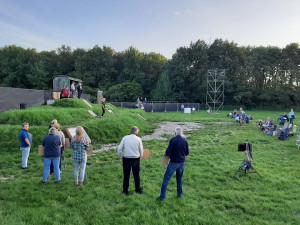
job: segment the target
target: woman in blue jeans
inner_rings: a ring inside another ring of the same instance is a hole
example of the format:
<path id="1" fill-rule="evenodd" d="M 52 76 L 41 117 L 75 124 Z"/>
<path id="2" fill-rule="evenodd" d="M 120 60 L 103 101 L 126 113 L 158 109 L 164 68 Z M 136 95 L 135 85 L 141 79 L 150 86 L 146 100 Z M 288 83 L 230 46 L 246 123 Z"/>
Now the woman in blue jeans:
<path id="1" fill-rule="evenodd" d="M 60 144 L 60 137 L 55 135 L 56 131 L 56 127 L 51 127 L 49 130 L 49 134 L 44 137 L 42 145 L 44 146 L 44 166 L 43 179 L 42 183 L 46 183 L 49 175 L 50 165 L 52 163 L 53 163 L 55 176 L 57 182 L 60 182 L 60 170 L 59 168 L 60 152 L 59 148 Z"/>
<path id="2" fill-rule="evenodd" d="M 89 144 L 85 137 L 84 136 L 84 131 L 83 127 L 79 126 L 76 129 L 76 135 L 72 138 L 71 142 L 71 146 L 74 151 L 74 153 L 73 157 L 75 169 L 74 170 L 74 174 L 75 182 L 76 186 L 81 185 L 79 186 L 83 186 L 84 177 L 85 173 L 87 159 L 87 155 L 86 152 L 89 148 Z M 80 169 L 80 182 L 79 184 L 78 179 L 79 167 Z"/>

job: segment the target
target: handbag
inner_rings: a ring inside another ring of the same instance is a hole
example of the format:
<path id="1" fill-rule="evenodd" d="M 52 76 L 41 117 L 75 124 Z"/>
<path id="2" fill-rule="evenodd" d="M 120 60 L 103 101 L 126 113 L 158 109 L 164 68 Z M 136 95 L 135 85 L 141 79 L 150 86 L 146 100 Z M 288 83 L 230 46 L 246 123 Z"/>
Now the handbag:
<path id="1" fill-rule="evenodd" d="M 170 161 L 170 157 L 165 155 L 163 155 L 161 159 L 161 163 L 159 164 L 164 165 L 168 165 Z"/>

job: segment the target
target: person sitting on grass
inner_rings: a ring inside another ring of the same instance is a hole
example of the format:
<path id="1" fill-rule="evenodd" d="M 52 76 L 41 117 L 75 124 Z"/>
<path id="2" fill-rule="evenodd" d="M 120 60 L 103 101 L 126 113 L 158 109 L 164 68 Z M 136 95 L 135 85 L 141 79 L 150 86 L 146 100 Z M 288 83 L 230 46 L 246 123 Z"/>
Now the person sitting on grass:
<path id="1" fill-rule="evenodd" d="M 266 129 L 272 125 L 270 121 L 270 117 L 267 117 L 265 123 L 260 125 L 260 129 L 263 131 L 265 131 L 265 129 Z"/>
<path id="2" fill-rule="evenodd" d="M 72 138 L 71 142 L 71 146 L 74 151 L 73 157 L 75 170 L 74 168 L 74 174 L 75 182 L 76 186 L 81 185 L 79 186 L 83 186 L 83 184 L 85 172 L 87 160 L 87 156 L 86 152 L 89 148 L 89 144 L 85 137 L 84 136 L 84 131 L 83 127 L 79 126 L 76 129 L 76 135 Z M 80 183 L 78 183 L 78 178 L 79 168 L 80 166 L 80 180 L 79 178 Z"/>
<path id="3" fill-rule="evenodd" d="M 57 182 L 60 182 L 60 173 L 59 166 L 60 154 L 59 147 L 61 142 L 59 136 L 55 136 L 56 131 L 56 127 L 51 127 L 49 130 L 49 135 L 46 135 L 43 140 L 42 144 L 44 147 L 44 166 L 43 179 L 42 183 L 46 183 L 49 175 L 50 164 L 53 163 L 55 176 Z"/>
<path id="4" fill-rule="evenodd" d="M 247 113 L 243 113 L 241 121 L 243 124 L 243 121 L 246 121 L 247 124 L 249 124 L 249 117 L 245 114 Z"/>

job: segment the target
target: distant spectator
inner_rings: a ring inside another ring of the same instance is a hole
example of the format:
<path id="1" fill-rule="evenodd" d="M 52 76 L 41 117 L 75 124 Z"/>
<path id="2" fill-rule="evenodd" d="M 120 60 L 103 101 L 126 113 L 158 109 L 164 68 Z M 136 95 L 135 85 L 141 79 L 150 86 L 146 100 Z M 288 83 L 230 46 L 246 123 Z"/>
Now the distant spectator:
<path id="1" fill-rule="evenodd" d="M 78 97 L 79 100 L 81 98 L 82 90 L 82 83 L 80 82 L 77 87 Z"/>
<path id="2" fill-rule="evenodd" d="M 141 109 L 144 110 L 144 104 L 141 104 Z"/>
<path id="3" fill-rule="evenodd" d="M 147 103 L 147 101 L 146 96 L 143 102 L 146 103 Z"/>
<path id="4" fill-rule="evenodd" d="M 29 133 L 28 134 L 29 127 L 29 123 L 26 123 L 26 122 L 22 124 L 22 129 L 20 133 L 20 149 L 22 153 L 22 169 L 29 169 L 28 165 L 27 165 L 31 147 L 32 145 L 32 139 Z"/>
<path id="5" fill-rule="evenodd" d="M 71 96 L 73 98 L 74 98 L 75 88 L 75 82 L 73 81 L 70 88 Z"/>
<path id="6" fill-rule="evenodd" d="M 84 131 L 83 127 L 79 126 L 76 129 L 76 135 L 72 138 L 71 142 L 71 146 L 74 151 L 73 157 L 75 170 L 74 168 L 74 174 L 75 182 L 76 186 L 80 185 L 81 187 L 83 184 L 86 167 L 87 160 L 87 156 L 86 152 L 89 148 L 89 144 L 85 137 L 84 136 Z M 80 182 L 79 184 L 78 179 L 79 167 L 80 169 L 80 176 L 79 180 Z"/>
<path id="7" fill-rule="evenodd" d="M 211 109 L 210 106 L 207 110 L 207 114 L 210 114 L 211 113 Z"/>
<path id="8" fill-rule="evenodd" d="M 60 154 L 59 147 L 61 143 L 60 138 L 60 137 L 55 135 L 56 131 L 56 127 L 51 127 L 49 130 L 49 134 L 44 137 L 42 145 L 44 146 L 44 166 L 43 179 L 42 183 L 46 183 L 49 176 L 49 171 L 51 162 L 53 163 L 55 176 L 57 182 L 60 182 L 60 171 L 59 166 Z"/>
<path id="9" fill-rule="evenodd" d="M 140 108 L 141 104 L 141 101 L 138 97 L 136 107 L 139 108 Z"/>
<path id="10" fill-rule="evenodd" d="M 181 112 L 184 113 L 184 104 L 181 104 Z"/>
<path id="11" fill-rule="evenodd" d="M 105 103 L 106 99 L 104 98 L 103 98 L 101 103 L 102 105 L 102 113 L 101 117 L 103 117 L 105 113 L 106 106 Z"/>
<path id="12" fill-rule="evenodd" d="M 56 129 L 56 134 L 54 134 L 60 137 L 60 155 L 59 168 L 61 172 L 61 159 L 63 155 L 64 151 L 65 141 L 65 136 L 63 132 L 62 132 L 60 128 L 60 124 L 59 123 L 55 123 L 57 124 L 54 124 L 54 126 Z"/>
<path id="13" fill-rule="evenodd" d="M 292 108 L 291 111 L 289 114 L 290 119 L 290 123 L 293 124 L 293 120 L 296 118 L 294 114 L 294 110 Z"/>

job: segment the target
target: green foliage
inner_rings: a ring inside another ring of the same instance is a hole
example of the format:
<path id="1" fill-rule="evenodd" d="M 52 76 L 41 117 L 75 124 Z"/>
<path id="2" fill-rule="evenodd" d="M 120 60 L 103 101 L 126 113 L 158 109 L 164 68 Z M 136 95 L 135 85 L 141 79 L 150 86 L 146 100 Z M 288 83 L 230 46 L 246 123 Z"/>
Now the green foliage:
<path id="1" fill-rule="evenodd" d="M 82 92 L 92 94 L 91 101 L 96 101 L 96 90 L 103 90 L 106 98 L 108 89 L 112 88 L 114 100 L 124 99 L 114 87 L 125 82 L 134 82 L 139 84 L 143 90 L 139 96 L 145 97 L 149 100 L 167 100 L 166 96 L 174 101 L 201 102 L 206 102 L 207 80 L 207 69 L 226 69 L 225 88 L 225 105 L 244 105 L 252 108 L 273 107 L 275 101 L 279 109 L 294 106 L 299 106 L 300 84 L 300 49 L 298 43 L 292 43 L 283 48 L 271 46 L 264 47 L 240 46 L 236 43 L 220 39 L 216 39 L 209 46 L 203 39 L 192 43 L 186 47 L 179 47 L 170 60 L 157 53 L 144 53 L 131 46 L 124 51 L 118 52 L 107 46 L 96 46 L 87 50 L 79 48 L 73 50 L 68 46 L 62 45 L 58 50 L 38 52 L 34 49 L 25 49 L 13 45 L 0 48 L 0 86 L 52 90 L 52 77 L 58 75 L 66 75 L 82 79 L 84 87 Z M 161 87 L 163 83 L 162 79 L 166 80 L 164 73 L 168 73 L 171 92 L 167 84 L 165 91 L 171 95 L 164 93 Z"/>
<path id="2" fill-rule="evenodd" d="M 109 89 L 107 94 L 109 101 L 115 102 L 113 101 L 126 102 L 132 102 L 143 95 L 143 92 L 141 87 L 138 83 L 132 82 L 124 82 L 126 83 L 119 84 L 114 86 Z"/>
<path id="3" fill-rule="evenodd" d="M 160 101 L 170 101 L 172 100 L 172 96 L 171 85 L 169 77 L 167 73 L 168 72 L 163 72 L 160 77 L 157 83 L 157 86 L 155 90 L 153 90 L 152 97 L 153 95 L 153 100 Z"/>

